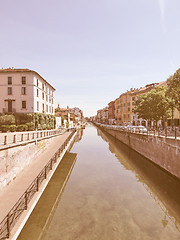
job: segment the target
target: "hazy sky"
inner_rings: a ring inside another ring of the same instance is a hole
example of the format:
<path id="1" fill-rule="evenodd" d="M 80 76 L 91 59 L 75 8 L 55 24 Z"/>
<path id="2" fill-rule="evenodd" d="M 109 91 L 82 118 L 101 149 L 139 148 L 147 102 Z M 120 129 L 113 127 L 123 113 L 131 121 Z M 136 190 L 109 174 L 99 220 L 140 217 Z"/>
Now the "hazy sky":
<path id="1" fill-rule="evenodd" d="M 0 67 L 28 68 L 36 71 L 52 85 L 56 88 L 56 103 L 63 107 L 68 106 L 73 107 L 77 106 L 83 110 L 85 116 L 95 115 L 97 110 L 104 107 L 112 100 L 116 99 L 119 95 L 132 87 L 140 87 L 150 83 L 164 81 L 180 67 L 180 0 L 28 0 L 0 0 Z"/>

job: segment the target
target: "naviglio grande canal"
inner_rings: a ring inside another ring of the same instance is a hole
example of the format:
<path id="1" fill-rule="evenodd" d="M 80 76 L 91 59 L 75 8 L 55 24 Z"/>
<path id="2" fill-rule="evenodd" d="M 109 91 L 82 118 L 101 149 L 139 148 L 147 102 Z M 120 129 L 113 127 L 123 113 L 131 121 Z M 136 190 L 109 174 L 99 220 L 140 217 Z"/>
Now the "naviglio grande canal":
<path id="1" fill-rule="evenodd" d="M 104 240 L 180 240 L 180 182 L 149 161 L 125 146 L 107 134 L 92 126 L 88 126 L 84 131 L 79 132 L 75 143 L 69 153 L 66 154 L 55 173 L 52 179 L 25 226 L 18 239 L 21 240 Z"/>

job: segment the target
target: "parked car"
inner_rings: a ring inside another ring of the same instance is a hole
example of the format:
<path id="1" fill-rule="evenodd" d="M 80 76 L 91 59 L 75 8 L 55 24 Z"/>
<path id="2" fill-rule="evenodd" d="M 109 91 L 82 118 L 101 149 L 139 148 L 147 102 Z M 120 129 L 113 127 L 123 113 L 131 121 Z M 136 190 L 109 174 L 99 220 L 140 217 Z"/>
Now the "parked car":
<path id="1" fill-rule="evenodd" d="M 136 126 L 136 130 L 134 131 L 141 133 L 147 133 L 148 130 L 147 129 L 145 126 Z"/>

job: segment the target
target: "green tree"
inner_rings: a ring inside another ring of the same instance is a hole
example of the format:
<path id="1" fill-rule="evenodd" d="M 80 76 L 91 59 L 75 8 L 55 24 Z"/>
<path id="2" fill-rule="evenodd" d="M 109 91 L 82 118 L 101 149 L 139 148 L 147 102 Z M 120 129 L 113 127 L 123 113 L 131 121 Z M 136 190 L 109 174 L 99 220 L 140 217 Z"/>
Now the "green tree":
<path id="1" fill-rule="evenodd" d="M 149 92 L 147 94 L 139 95 L 137 100 L 135 103 L 135 113 L 138 113 L 139 118 L 142 118 L 146 120 L 155 121 L 157 126 L 157 121 L 170 116 L 171 100 L 171 99 L 167 97 L 166 92 L 167 88 L 164 86 L 157 86 L 157 87 L 153 89 Z"/>
<path id="2" fill-rule="evenodd" d="M 172 99 L 174 100 L 175 106 L 180 112 L 180 69 L 178 69 L 174 74 L 174 75 L 168 78 L 167 83 L 168 87 L 167 92 L 167 96 L 168 96 Z"/>

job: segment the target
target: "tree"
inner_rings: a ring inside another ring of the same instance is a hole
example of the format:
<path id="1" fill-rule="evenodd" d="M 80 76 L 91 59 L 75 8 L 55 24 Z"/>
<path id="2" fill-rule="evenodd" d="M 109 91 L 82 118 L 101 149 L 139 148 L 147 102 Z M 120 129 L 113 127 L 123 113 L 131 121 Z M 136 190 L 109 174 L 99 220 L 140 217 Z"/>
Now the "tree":
<path id="1" fill-rule="evenodd" d="M 147 94 L 139 95 L 137 100 L 135 103 L 135 111 L 134 111 L 136 114 L 137 112 L 139 117 L 145 119 L 145 120 L 156 121 L 156 125 L 158 120 L 161 120 L 170 116 L 170 107 L 171 99 L 166 96 L 166 92 L 167 88 L 164 86 L 157 86 L 157 87 L 153 89 L 149 92 Z"/>
<path id="2" fill-rule="evenodd" d="M 168 96 L 174 100 L 175 106 L 180 112 L 180 69 L 178 69 L 174 74 L 173 76 L 169 77 L 169 79 L 167 81 L 168 87 L 167 92 L 167 96 Z"/>

